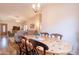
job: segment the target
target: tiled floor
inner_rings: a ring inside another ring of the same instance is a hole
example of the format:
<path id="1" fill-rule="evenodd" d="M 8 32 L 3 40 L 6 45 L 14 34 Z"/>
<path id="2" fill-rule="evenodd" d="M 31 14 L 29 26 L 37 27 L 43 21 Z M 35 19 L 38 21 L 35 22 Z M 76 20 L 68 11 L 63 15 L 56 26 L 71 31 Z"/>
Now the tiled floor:
<path id="1" fill-rule="evenodd" d="M 10 42 L 9 41 L 8 47 L 4 48 L 0 48 L 0 55 L 15 55 L 16 53 L 16 48 L 14 43 Z"/>

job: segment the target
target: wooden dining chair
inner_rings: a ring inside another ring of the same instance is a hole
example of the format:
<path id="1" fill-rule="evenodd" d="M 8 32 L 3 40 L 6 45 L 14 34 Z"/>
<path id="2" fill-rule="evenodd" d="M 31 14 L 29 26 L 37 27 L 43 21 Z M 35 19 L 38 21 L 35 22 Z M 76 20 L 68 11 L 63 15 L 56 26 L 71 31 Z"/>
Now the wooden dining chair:
<path id="1" fill-rule="evenodd" d="M 26 37 L 20 36 L 21 39 L 19 40 L 21 40 L 19 44 L 18 42 L 18 49 L 19 47 L 18 52 L 17 54 L 21 55 L 25 54 L 28 55 L 29 53 L 28 52 L 27 45 L 26 41 L 28 40 Z"/>
<path id="2" fill-rule="evenodd" d="M 33 39 L 29 39 L 29 42 L 32 44 L 33 48 L 31 51 L 33 55 L 36 54 L 34 55 L 39 55 L 38 49 L 39 50 L 37 47 L 39 47 L 39 46 L 43 48 L 43 52 L 42 50 L 44 56 L 46 54 L 46 50 L 48 50 L 48 46 L 43 43 L 40 42 Z"/>
<path id="3" fill-rule="evenodd" d="M 59 38 L 61 40 L 63 36 L 62 34 L 55 33 L 51 33 L 53 34 L 50 34 L 51 38 Z"/>
<path id="4" fill-rule="evenodd" d="M 41 36 L 49 37 L 49 33 L 45 32 L 41 32 Z"/>

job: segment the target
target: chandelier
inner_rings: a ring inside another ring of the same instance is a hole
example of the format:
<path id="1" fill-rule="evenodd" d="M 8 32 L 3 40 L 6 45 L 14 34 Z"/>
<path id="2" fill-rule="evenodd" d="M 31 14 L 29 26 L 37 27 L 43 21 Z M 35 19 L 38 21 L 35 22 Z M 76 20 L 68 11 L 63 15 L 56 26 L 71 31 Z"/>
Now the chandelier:
<path id="1" fill-rule="evenodd" d="M 33 4 L 32 6 L 34 13 L 36 13 L 40 12 L 40 4 L 38 2 L 37 4 Z"/>

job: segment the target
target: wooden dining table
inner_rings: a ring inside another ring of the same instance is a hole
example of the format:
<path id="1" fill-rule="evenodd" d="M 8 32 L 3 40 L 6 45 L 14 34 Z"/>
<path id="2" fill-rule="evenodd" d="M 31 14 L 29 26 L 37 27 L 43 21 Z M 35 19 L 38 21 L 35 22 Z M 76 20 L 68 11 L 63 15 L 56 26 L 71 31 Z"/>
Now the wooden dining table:
<path id="1" fill-rule="evenodd" d="M 64 55 L 62 54 L 67 55 L 69 52 L 70 54 L 70 52 L 72 49 L 72 47 L 70 43 L 63 40 L 64 39 L 61 40 L 56 38 L 52 38 L 40 36 L 37 37 L 33 35 L 26 35 L 28 36 L 24 36 L 28 39 L 32 39 L 43 43 L 47 45 L 49 49 L 45 51 L 47 52 L 45 53 L 51 54 Z M 42 51 L 42 48 L 41 47 L 37 48 L 41 51 Z"/>

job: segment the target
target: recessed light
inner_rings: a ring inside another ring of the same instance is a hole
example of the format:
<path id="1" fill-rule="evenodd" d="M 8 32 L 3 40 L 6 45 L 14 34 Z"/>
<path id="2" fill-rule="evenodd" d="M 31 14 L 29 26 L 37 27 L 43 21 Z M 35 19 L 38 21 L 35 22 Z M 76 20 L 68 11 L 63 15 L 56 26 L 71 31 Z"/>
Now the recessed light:
<path id="1" fill-rule="evenodd" d="M 16 22 L 20 22 L 20 20 L 16 20 Z"/>

